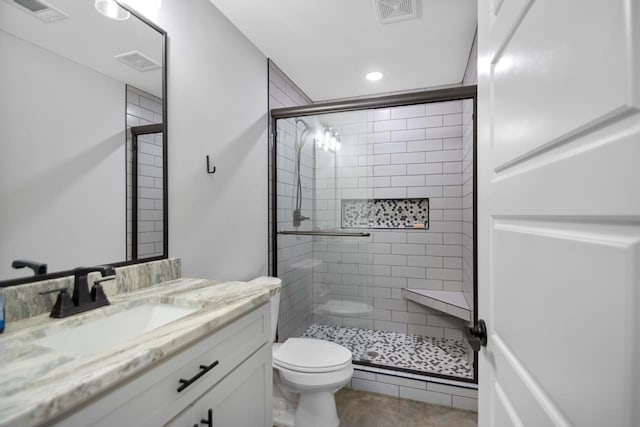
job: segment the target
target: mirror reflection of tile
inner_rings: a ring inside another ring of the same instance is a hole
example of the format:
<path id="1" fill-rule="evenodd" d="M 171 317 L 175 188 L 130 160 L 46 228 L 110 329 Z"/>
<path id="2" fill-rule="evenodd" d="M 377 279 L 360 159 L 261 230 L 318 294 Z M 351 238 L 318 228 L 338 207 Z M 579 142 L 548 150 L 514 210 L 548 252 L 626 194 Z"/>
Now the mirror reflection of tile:
<path id="1" fill-rule="evenodd" d="M 405 228 L 428 229 L 429 223 L 429 198 L 408 198 L 406 199 L 342 199 L 341 203 L 342 223 L 342 228 L 380 228 L 384 229 L 397 228 Z"/>

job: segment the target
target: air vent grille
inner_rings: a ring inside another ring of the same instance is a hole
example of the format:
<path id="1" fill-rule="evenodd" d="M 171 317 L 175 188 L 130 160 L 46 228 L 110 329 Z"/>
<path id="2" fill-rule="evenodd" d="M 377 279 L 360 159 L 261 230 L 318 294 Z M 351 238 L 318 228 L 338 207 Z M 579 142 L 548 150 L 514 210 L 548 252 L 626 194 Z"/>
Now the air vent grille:
<path id="1" fill-rule="evenodd" d="M 47 3 L 39 0 L 6 0 L 6 2 L 15 6 L 21 10 L 29 14 L 46 23 L 51 23 L 68 18 L 68 15 Z"/>
<path id="2" fill-rule="evenodd" d="M 417 15 L 417 9 L 416 0 L 374 0 L 376 13 L 380 22 L 384 24 L 404 20 L 415 18 Z"/>
<path id="3" fill-rule="evenodd" d="M 133 51 L 126 53 L 120 54 L 115 56 L 115 60 L 116 59 L 122 62 L 127 65 L 132 67 L 141 72 L 148 71 L 156 69 L 161 68 L 161 65 L 156 62 L 152 59 L 145 55 L 137 51 Z"/>
<path id="4" fill-rule="evenodd" d="M 41 2 L 36 0 L 14 0 L 17 4 L 27 9 L 32 12 L 38 12 L 48 8 L 47 7 L 47 6 Z"/>

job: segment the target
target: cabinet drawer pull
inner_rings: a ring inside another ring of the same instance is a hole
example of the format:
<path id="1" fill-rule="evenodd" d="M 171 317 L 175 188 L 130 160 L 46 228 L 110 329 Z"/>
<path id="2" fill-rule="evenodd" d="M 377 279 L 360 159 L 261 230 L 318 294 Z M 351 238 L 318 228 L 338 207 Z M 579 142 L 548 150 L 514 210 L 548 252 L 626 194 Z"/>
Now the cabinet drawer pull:
<path id="1" fill-rule="evenodd" d="M 181 392 L 209 371 L 219 364 L 219 360 L 217 360 L 208 366 L 204 365 L 199 365 L 200 371 L 196 375 L 189 379 L 181 379 L 178 381 L 182 384 L 178 387 L 177 392 Z"/>

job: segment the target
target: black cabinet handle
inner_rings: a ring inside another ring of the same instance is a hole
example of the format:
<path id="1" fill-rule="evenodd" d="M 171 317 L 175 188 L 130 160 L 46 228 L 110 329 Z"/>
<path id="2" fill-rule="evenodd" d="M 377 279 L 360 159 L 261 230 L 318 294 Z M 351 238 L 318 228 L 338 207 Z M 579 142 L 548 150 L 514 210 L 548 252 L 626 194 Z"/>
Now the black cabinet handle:
<path id="1" fill-rule="evenodd" d="M 210 407 L 208 410 L 208 417 L 206 420 L 204 419 L 201 420 L 201 424 L 204 424 L 209 427 L 213 427 L 213 411 Z"/>
<path id="2" fill-rule="evenodd" d="M 182 384 L 178 387 L 177 392 L 181 392 L 208 372 L 220 363 L 217 360 L 208 366 L 204 365 L 199 365 L 200 372 L 191 378 L 189 379 L 181 379 L 178 381 Z"/>

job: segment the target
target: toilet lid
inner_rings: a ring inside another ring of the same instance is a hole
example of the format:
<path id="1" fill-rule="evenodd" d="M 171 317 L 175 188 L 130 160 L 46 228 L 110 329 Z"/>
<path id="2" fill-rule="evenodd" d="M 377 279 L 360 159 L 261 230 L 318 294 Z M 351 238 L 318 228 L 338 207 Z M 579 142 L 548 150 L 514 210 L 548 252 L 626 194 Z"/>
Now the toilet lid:
<path id="1" fill-rule="evenodd" d="M 306 338 L 289 338 L 286 342 L 273 351 L 273 361 L 275 365 L 288 369 L 300 372 L 329 372 L 339 370 L 351 363 L 352 357 L 351 351 L 340 345 L 330 342 L 316 339 Z"/>

